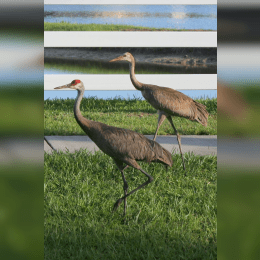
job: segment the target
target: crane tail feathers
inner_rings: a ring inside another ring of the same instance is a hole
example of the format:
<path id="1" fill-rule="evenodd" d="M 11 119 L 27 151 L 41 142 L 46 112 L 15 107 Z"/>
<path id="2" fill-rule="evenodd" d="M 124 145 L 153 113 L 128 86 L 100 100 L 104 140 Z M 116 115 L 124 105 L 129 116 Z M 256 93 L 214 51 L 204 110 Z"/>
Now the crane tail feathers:
<path id="1" fill-rule="evenodd" d="M 196 116 L 195 120 L 199 123 L 206 127 L 207 126 L 208 116 L 209 114 L 207 110 L 206 111 L 206 106 L 197 102 L 195 102 L 197 110 Z"/>

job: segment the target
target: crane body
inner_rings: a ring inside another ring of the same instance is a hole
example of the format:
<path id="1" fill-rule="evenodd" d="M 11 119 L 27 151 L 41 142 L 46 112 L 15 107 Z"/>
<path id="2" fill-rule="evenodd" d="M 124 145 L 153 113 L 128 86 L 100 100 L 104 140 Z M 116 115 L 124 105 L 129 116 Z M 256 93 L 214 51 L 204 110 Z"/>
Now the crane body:
<path id="1" fill-rule="evenodd" d="M 80 108 L 80 104 L 84 94 L 85 89 L 83 83 L 79 80 L 74 80 L 69 84 L 54 88 L 56 89 L 69 88 L 78 90 L 78 95 L 74 107 L 74 115 L 77 122 L 83 130 L 101 150 L 113 159 L 121 173 L 124 184 L 124 195 L 122 198 L 118 199 L 114 206 L 115 211 L 124 199 L 124 214 L 126 214 L 126 198 L 133 193 L 153 181 L 153 178 L 140 167 L 137 161 L 156 162 L 161 163 L 167 166 L 171 166 L 173 165 L 171 154 L 158 143 L 145 137 L 143 135 L 130 130 L 107 125 L 103 123 L 90 120 L 84 117 L 81 113 Z M 146 182 L 140 185 L 135 189 L 128 193 L 128 186 L 123 172 L 129 165 L 145 174 L 149 178 Z"/>
<path id="2" fill-rule="evenodd" d="M 131 53 L 127 52 L 127 53 L 112 60 L 109 62 L 122 61 L 129 61 L 130 79 L 135 88 L 141 92 L 143 96 L 154 108 L 158 110 L 158 115 L 159 113 L 157 128 L 153 139 L 155 142 L 157 135 L 158 131 L 163 122 L 167 118 L 173 128 L 178 140 L 179 147 L 182 158 L 184 171 L 185 169 L 185 165 L 183 156 L 181 148 L 181 138 L 176 129 L 174 125 L 172 120 L 172 116 L 183 117 L 188 119 L 192 121 L 195 121 L 207 127 L 208 113 L 205 106 L 197 102 L 191 98 L 184 94 L 176 90 L 170 88 L 157 86 L 155 85 L 142 83 L 137 80 L 135 74 L 135 60 Z"/>

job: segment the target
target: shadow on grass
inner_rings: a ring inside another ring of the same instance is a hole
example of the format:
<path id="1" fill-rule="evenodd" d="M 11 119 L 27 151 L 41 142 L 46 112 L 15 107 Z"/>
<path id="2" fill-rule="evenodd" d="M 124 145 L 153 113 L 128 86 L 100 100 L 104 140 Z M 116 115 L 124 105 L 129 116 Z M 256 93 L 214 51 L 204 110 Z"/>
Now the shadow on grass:
<path id="1" fill-rule="evenodd" d="M 121 231 L 115 231 L 111 233 L 106 233 L 106 228 L 100 223 L 92 227 L 82 229 L 78 227 L 71 231 L 67 232 L 61 229 L 57 229 L 55 234 L 49 231 L 45 238 L 45 259 L 132 259 L 216 259 L 216 243 L 213 238 L 206 242 L 202 242 L 199 238 L 195 241 L 189 238 L 190 233 L 172 234 L 164 229 L 158 229 L 155 225 L 148 228 L 144 225 L 142 227 L 136 225 L 133 227 L 122 224 Z M 169 223 L 169 225 L 179 225 L 176 223 Z M 80 221 L 84 222 L 84 218 Z"/>

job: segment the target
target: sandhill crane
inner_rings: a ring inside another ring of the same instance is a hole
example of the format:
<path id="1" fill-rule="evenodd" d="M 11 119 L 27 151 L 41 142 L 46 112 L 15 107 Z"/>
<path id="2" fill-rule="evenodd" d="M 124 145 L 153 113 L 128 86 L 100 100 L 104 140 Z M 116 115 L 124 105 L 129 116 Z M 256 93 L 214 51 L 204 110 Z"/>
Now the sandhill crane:
<path id="1" fill-rule="evenodd" d="M 185 165 L 183 156 L 181 148 L 181 139 L 173 123 L 171 116 L 183 117 L 193 121 L 197 121 L 204 126 L 207 126 L 208 113 L 205 106 L 195 101 L 181 92 L 165 87 L 161 87 L 154 85 L 148 84 L 144 84 L 138 81 L 135 76 L 135 60 L 131 53 L 127 52 L 122 55 L 110 61 L 110 62 L 119 61 L 129 61 L 130 77 L 131 81 L 134 86 L 137 90 L 140 90 L 143 96 L 153 107 L 157 109 L 159 114 L 157 128 L 153 139 L 155 142 L 159 128 L 162 124 L 165 119 L 167 118 L 172 126 L 177 137 L 178 142 L 180 151 L 182 158 L 184 171 L 185 169 Z"/>
<path id="2" fill-rule="evenodd" d="M 124 216 L 126 213 L 126 198 L 141 188 L 153 181 L 153 177 L 147 173 L 138 165 L 137 161 L 156 162 L 161 163 L 167 166 L 173 166 L 172 158 L 170 153 L 156 142 L 148 139 L 143 135 L 130 130 L 115 127 L 104 124 L 100 122 L 92 121 L 82 116 L 80 109 L 80 104 L 85 91 L 84 84 L 79 80 L 74 80 L 70 83 L 56 88 L 54 89 L 59 89 L 68 88 L 77 90 L 78 93 L 74 107 L 74 115 L 77 122 L 83 130 L 102 151 L 111 157 L 112 157 L 121 173 L 123 181 L 124 196 L 116 201 L 114 208 L 115 211 L 124 199 Z M 129 166 L 138 169 L 148 177 L 147 181 L 140 185 L 135 189 L 128 193 L 128 186 L 123 172 Z"/>

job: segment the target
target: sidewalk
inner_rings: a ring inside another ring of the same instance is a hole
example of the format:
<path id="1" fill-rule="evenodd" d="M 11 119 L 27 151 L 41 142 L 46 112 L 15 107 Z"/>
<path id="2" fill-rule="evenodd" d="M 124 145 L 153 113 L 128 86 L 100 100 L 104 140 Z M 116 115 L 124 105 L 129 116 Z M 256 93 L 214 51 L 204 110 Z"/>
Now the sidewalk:
<path id="1" fill-rule="evenodd" d="M 181 138 L 182 149 L 183 153 L 192 152 L 197 155 L 217 155 L 217 135 L 182 135 Z M 54 149 L 62 151 L 68 151 L 72 153 L 82 148 L 88 150 L 92 153 L 99 150 L 99 149 L 91 139 L 87 136 L 44 136 L 47 140 Z M 160 144 L 166 149 L 171 152 L 175 150 L 179 153 L 179 148 L 176 136 L 172 135 L 170 136 L 157 136 L 156 141 Z M 44 149 L 47 153 L 51 153 L 52 149 L 45 140 L 44 142 Z M 152 139 L 154 135 L 145 135 L 147 138 Z"/>

